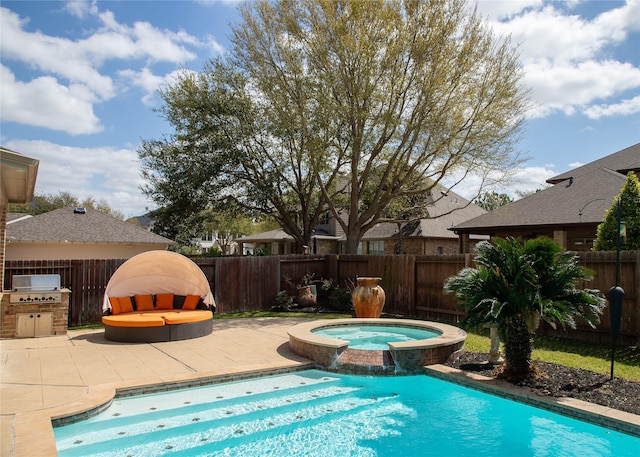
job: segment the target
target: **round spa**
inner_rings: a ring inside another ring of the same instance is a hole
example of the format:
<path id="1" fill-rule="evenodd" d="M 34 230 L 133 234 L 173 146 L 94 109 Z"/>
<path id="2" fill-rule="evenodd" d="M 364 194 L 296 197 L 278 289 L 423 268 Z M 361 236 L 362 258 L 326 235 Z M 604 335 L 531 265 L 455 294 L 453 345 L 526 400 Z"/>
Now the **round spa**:
<path id="1" fill-rule="evenodd" d="M 463 330 L 451 325 L 419 320 L 395 319 L 356 318 L 306 322 L 293 327 L 288 331 L 290 349 L 296 354 L 313 360 L 318 367 L 326 370 L 344 372 L 355 374 L 399 374 L 420 372 L 425 365 L 443 363 L 459 354 L 462 350 L 467 335 Z"/>

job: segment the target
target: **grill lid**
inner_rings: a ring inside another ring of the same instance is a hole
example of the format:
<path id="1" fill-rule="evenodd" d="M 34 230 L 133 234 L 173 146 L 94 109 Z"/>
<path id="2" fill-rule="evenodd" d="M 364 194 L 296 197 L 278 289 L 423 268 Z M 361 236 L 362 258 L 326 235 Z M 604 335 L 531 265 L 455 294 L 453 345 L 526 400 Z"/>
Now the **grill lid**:
<path id="1" fill-rule="evenodd" d="M 37 274 L 35 275 L 14 275 L 12 279 L 12 292 L 18 292 L 56 291 L 60 290 L 60 274 Z"/>

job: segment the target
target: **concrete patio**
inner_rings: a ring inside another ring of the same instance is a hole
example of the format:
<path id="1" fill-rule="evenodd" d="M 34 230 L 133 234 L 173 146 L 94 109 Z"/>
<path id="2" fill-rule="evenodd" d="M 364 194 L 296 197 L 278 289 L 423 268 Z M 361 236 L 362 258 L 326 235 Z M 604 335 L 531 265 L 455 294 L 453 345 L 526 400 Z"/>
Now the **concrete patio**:
<path id="1" fill-rule="evenodd" d="M 9 457 L 56 456 L 56 450 L 51 419 L 81 413 L 112 399 L 116 389 L 140 387 L 162 383 L 175 383 L 217 376 L 238 374 L 255 371 L 274 370 L 310 364 L 309 360 L 297 356 L 289 351 L 287 330 L 301 319 L 257 318 L 247 319 L 215 320 L 213 333 L 205 337 L 189 340 L 148 344 L 118 343 L 106 341 L 103 330 L 72 330 L 66 335 L 37 338 L 0 340 L 1 365 L 0 386 L 0 456 Z"/>

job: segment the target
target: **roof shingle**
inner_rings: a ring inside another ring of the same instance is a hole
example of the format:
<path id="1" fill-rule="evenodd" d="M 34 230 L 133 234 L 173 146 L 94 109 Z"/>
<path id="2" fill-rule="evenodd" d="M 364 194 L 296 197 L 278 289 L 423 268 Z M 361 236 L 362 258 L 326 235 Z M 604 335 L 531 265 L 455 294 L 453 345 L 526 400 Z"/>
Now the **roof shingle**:
<path id="1" fill-rule="evenodd" d="M 85 213 L 75 213 L 73 208 L 61 208 L 56 210 L 13 222 L 7 225 L 6 233 L 7 239 L 13 242 L 57 242 L 98 243 L 175 244 L 172 240 L 150 232 L 121 220 L 95 210 L 87 209 Z"/>
<path id="2" fill-rule="evenodd" d="M 522 226 L 564 225 L 586 223 L 600 223 L 603 219 L 605 213 L 626 182 L 626 176 L 605 168 L 597 168 L 530 195 L 520 200 L 510 203 L 495 210 L 473 219 L 465 221 L 454 227 L 455 231 L 471 232 L 475 229 L 504 228 Z"/>

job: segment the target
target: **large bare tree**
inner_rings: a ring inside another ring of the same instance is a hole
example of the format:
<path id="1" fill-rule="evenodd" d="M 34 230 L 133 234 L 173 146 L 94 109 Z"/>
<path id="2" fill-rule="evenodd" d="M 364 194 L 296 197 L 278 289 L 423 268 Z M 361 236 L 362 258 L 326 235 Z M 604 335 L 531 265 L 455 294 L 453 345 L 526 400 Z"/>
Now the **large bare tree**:
<path id="1" fill-rule="evenodd" d="M 347 233 L 347 252 L 355 254 L 359 240 L 373 225 L 384 220 L 385 209 L 394 201 L 426 193 L 446 181 L 451 187 L 473 173 L 483 180 L 505 177 L 521 162 L 516 147 L 527 103 L 527 92 L 524 87 L 516 49 L 507 38 L 495 36 L 464 0 L 257 0 L 241 6 L 242 20 L 233 27 L 231 59 L 248 76 L 254 94 L 279 144 L 288 146 L 279 162 L 321 195 L 315 200 L 319 206 L 326 204 Z M 303 218 L 309 208 L 299 208 Z"/>

